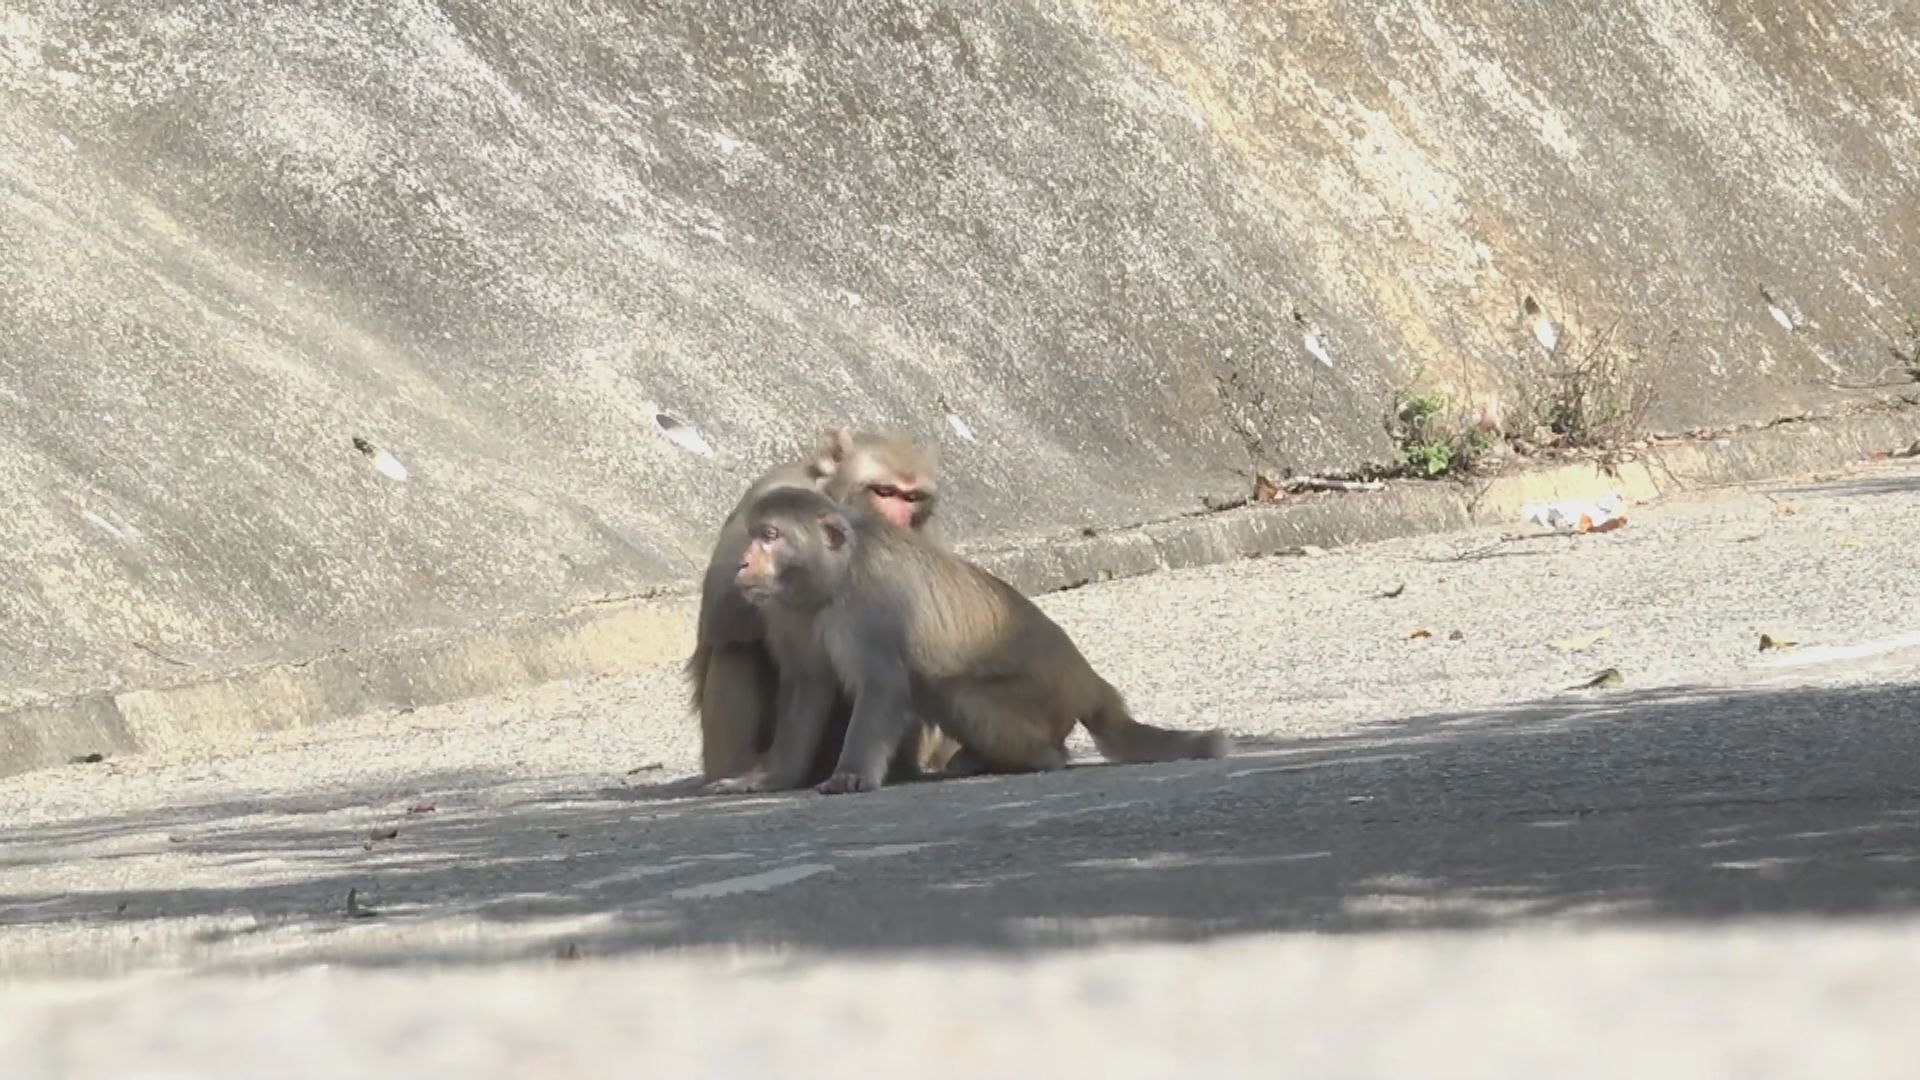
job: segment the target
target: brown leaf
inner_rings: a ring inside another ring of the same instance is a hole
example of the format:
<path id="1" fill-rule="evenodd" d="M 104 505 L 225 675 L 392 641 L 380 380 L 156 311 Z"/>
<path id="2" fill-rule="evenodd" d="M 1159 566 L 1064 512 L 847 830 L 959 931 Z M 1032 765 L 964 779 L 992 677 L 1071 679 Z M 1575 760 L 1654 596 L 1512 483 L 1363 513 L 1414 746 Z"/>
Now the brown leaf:
<path id="1" fill-rule="evenodd" d="M 1625 527 L 1629 521 L 1624 515 L 1608 519 L 1597 525 L 1593 525 L 1580 531 L 1595 533 L 1604 533 L 1614 531 Z M 1583 522 L 1587 519 L 1582 518 Z"/>
<path id="2" fill-rule="evenodd" d="M 1458 629 L 1454 629 L 1449 632 L 1448 637 L 1448 641 L 1462 641 L 1465 637 L 1464 632 Z"/>
<path id="3" fill-rule="evenodd" d="M 1281 492 L 1281 487 L 1263 472 L 1256 472 L 1252 497 L 1254 502 L 1269 502 L 1275 500 Z"/>
<path id="4" fill-rule="evenodd" d="M 1761 633 L 1759 641 L 1759 651 L 1763 652 L 1789 649 L 1794 647 L 1799 643 L 1794 641 L 1775 639 L 1770 634 Z"/>
<path id="5" fill-rule="evenodd" d="M 1424 639 L 1433 637 L 1431 630 L 1422 627 L 1414 630 L 1409 636 L 1409 640 Z"/>
<path id="6" fill-rule="evenodd" d="M 434 803 L 428 802 L 424 802 L 410 806 L 406 812 L 410 815 L 418 815 L 422 814 L 433 813 L 437 811 L 437 807 Z"/>
<path id="7" fill-rule="evenodd" d="M 1624 680 L 1620 671 L 1616 668 L 1609 668 L 1603 670 L 1585 681 L 1566 688 L 1570 690 L 1595 689 L 1616 687 L 1622 684 Z"/>

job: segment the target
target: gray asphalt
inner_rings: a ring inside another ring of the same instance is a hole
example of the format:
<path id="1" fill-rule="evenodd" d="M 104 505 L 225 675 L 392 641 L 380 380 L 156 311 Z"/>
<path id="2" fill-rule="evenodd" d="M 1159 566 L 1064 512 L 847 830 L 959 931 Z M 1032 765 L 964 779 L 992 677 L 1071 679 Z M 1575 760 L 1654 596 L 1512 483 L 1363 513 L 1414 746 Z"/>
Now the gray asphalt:
<path id="1" fill-rule="evenodd" d="M 417 1067 L 472 1075 L 625 1075 L 648 1061 L 688 1075 L 734 1075 L 778 1061 L 791 1076 L 845 1071 L 845 1047 L 918 1054 L 928 1076 L 1028 1065 L 1100 1076 L 1310 1068 L 1313 1075 L 1382 1075 L 1414 1065 L 1430 1075 L 1743 1075 L 1914 1075 L 1903 1055 L 1920 974 L 1920 576 L 1913 573 L 1920 469 L 1889 463 L 1826 479 L 1638 506 L 1621 532 L 1572 538 L 1493 530 L 1108 583 L 1044 600 L 1148 720 L 1181 726 L 1227 723 L 1241 744 L 1227 761 L 1146 767 L 1104 766 L 1089 750 L 1064 774 L 911 784 L 864 796 L 695 797 L 690 790 L 694 743 L 675 672 L 587 682 L 277 736 L 249 748 L 193 748 L 0 780 L 0 961 L 0 1054 L 34 1077 L 111 1075 L 129 1063 L 240 1077 L 329 1016 L 364 1035 L 301 1058 L 313 1076 Z M 1568 689 L 1610 667 L 1618 685 Z"/>

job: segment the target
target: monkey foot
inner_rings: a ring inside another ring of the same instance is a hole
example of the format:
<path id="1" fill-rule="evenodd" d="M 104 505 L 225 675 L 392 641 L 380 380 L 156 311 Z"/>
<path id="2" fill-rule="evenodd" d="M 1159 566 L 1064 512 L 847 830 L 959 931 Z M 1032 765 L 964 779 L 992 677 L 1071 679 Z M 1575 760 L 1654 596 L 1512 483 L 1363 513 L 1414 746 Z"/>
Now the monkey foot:
<path id="1" fill-rule="evenodd" d="M 865 792 L 876 790 L 882 785 L 855 773 L 837 772 L 815 789 L 819 792 L 828 795 Z"/>
<path id="2" fill-rule="evenodd" d="M 763 773 L 756 772 L 709 782 L 701 788 L 701 793 L 710 795 L 747 794 L 764 792 L 767 788 L 767 776 Z"/>

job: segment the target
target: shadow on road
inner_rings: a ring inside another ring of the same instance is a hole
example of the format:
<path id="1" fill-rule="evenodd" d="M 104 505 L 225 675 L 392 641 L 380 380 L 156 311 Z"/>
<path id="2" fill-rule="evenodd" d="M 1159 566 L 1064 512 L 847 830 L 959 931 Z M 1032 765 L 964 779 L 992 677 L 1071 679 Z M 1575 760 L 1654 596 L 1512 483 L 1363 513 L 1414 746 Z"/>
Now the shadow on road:
<path id="1" fill-rule="evenodd" d="M 861 797 L 730 800 L 679 797 L 684 788 L 582 790 L 501 810 L 400 819 L 401 835 L 370 850 L 332 820 L 307 827 L 301 817 L 346 807 L 382 806 L 387 793 L 196 807 L 169 821 L 101 819 L 34 834 L 35 841 L 75 842 L 183 831 L 182 847 L 228 866 L 292 866 L 279 882 L 246 887 L 0 896 L 5 925 L 98 923 L 248 912 L 266 929 L 301 928 L 324 954 L 329 937 L 369 923 L 343 917 L 349 887 L 380 909 L 383 929 L 463 915 L 496 932 L 352 948 L 330 959 L 368 963 L 458 962 L 553 954 L 558 941 L 589 956 L 686 947 L 778 945 L 845 953 L 957 948 L 1038 949 L 1117 939 L 1191 940 L 1256 931 L 1367 932 L 1390 928 L 1467 928 L 1554 917 L 1604 921 L 1698 921 L 1757 915 L 1833 916 L 1908 911 L 1920 905 L 1920 686 L 1839 689 L 1679 690 L 1569 698 L 1500 711 L 1425 716 L 1334 739 L 1250 746 L 1227 761 L 1142 768 L 1087 766 L 1052 775 L 919 784 Z M 442 777 L 449 788 L 501 778 Z"/>

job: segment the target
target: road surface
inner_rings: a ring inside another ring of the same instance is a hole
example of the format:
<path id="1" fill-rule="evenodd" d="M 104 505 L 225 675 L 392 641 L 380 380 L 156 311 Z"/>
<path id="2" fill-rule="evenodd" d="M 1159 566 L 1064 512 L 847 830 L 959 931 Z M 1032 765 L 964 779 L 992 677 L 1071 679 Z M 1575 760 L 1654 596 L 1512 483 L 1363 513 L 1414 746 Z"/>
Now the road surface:
<path id="1" fill-rule="evenodd" d="M 1911 1076 L 1920 982 L 1920 466 L 1893 462 L 1799 483 L 1714 492 L 1633 509 L 1628 527 L 1605 535 L 1538 538 L 1519 526 L 1157 575 L 1042 599 L 1147 720 L 1175 726 L 1227 725 L 1239 746 L 1224 762 L 1107 767 L 1081 738 L 1076 766 L 1060 774 L 905 785 L 866 796 L 693 797 L 696 747 L 678 672 L 547 685 L 521 694 L 354 720 L 217 752 L 191 749 L 61 768 L 0 781 L 0 1056 L 10 1077 L 455 1075 L 474 1076 L 818 1076 L 908 1068 L 913 1075 L 1264 1076 Z"/>

